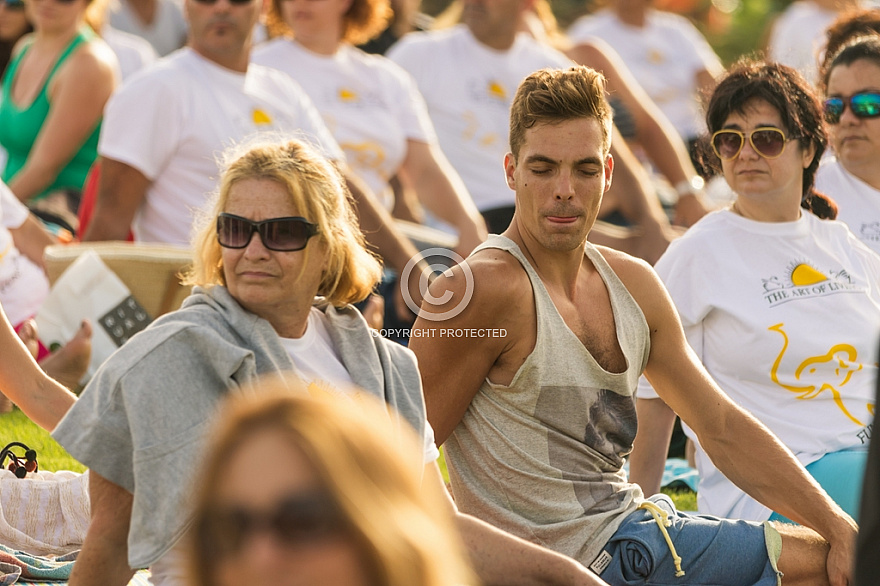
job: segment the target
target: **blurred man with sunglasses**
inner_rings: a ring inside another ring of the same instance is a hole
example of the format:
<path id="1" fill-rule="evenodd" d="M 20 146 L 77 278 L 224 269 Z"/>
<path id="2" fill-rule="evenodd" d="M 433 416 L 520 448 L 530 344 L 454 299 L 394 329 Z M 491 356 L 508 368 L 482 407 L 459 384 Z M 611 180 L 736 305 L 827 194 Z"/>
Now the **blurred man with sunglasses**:
<path id="1" fill-rule="evenodd" d="M 202 206 L 208 194 L 214 191 L 218 170 L 216 156 L 226 147 L 257 133 L 275 132 L 302 137 L 344 168 L 342 152 L 304 91 L 285 74 L 249 63 L 253 29 L 260 14 L 262 0 L 186 0 L 184 7 L 190 30 L 189 44 L 120 88 L 107 104 L 99 147 L 102 163 L 95 213 L 82 240 L 124 240 L 131 225 L 136 241 L 188 245 L 195 211 Z M 356 199 L 362 228 L 388 264 L 401 270 L 417 250 L 395 229 L 389 215 L 356 177 L 344 169 L 348 185 Z"/>

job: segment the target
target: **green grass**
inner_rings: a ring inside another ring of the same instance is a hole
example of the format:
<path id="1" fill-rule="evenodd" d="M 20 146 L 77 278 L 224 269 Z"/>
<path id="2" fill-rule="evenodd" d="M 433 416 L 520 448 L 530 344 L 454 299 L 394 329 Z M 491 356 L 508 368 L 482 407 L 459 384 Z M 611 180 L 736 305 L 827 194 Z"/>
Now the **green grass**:
<path id="1" fill-rule="evenodd" d="M 77 472 L 83 472 L 86 468 L 74 459 L 56 442 L 50 437 L 48 433 L 28 419 L 17 407 L 10 413 L 0 415 L 0 448 L 12 441 L 20 442 L 37 451 L 37 460 L 41 470 L 51 471 L 70 470 Z M 16 455 L 22 455 L 21 450 L 15 450 Z"/>
<path id="2" fill-rule="evenodd" d="M 688 489 L 683 489 L 675 490 L 664 488 L 660 491 L 669 496 L 679 511 L 697 511 L 696 493 Z"/>

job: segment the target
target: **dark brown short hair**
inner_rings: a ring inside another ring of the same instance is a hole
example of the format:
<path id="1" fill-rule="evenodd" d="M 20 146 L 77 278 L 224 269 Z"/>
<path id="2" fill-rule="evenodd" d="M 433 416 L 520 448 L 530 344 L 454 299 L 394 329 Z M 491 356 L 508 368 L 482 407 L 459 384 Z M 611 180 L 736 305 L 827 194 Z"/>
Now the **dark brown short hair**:
<path id="1" fill-rule="evenodd" d="M 706 119 L 709 135 L 721 129 L 732 113 L 743 113 L 752 100 L 763 100 L 775 108 L 781 117 L 784 129 L 790 138 L 796 138 L 803 149 L 815 147 L 815 154 L 810 164 L 803 172 L 802 207 L 823 218 L 836 216 L 836 206 L 830 198 L 813 190 L 815 175 L 828 141 L 822 109 L 818 98 L 807 81 L 795 70 L 782 64 L 745 58 L 734 64 L 722 78 L 714 90 L 707 108 Z M 717 168 L 720 161 L 713 154 L 708 162 Z"/>

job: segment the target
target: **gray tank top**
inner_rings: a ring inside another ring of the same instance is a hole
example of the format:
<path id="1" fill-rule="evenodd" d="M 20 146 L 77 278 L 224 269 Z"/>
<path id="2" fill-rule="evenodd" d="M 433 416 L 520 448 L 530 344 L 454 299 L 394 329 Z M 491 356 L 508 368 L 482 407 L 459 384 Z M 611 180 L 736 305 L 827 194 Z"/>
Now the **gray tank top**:
<path id="1" fill-rule="evenodd" d="M 604 371 L 562 319 L 539 276 L 515 243 L 502 236 L 492 236 L 476 250 L 495 248 L 509 252 L 521 263 L 531 282 L 537 313 L 537 336 L 535 348 L 516 373 L 509 387 L 485 380 L 456 429 L 444 445 L 457 507 L 509 532 L 562 553 L 589 566 L 625 517 L 644 499 L 639 486 L 628 483 L 622 469 L 624 458 L 631 450 L 637 427 L 634 397 L 637 381 L 647 362 L 650 346 L 649 328 L 641 309 L 597 249 L 587 242 L 586 255 L 601 275 L 610 297 L 618 340 L 628 366 L 622 374 Z"/>

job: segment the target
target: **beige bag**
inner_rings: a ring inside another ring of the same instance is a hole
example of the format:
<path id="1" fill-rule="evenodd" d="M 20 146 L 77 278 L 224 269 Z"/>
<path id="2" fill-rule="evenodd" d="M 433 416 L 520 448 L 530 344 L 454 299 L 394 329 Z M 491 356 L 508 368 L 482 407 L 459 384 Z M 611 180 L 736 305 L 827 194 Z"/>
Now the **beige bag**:
<path id="1" fill-rule="evenodd" d="M 49 556 L 62 555 L 81 548 L 90 521 L 90 504 L 88 490 L 88 473 L 81 474 L 69 471 L 28 473 L 25 478 L 17 478 L 10 470 L 0 468 L 0 544 L 34 555 Z"/>

